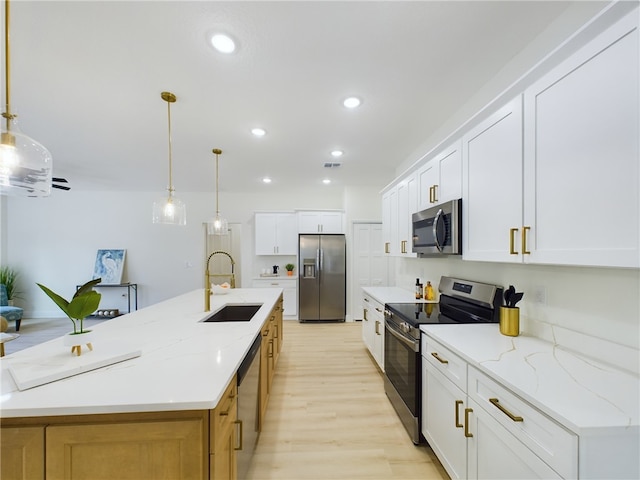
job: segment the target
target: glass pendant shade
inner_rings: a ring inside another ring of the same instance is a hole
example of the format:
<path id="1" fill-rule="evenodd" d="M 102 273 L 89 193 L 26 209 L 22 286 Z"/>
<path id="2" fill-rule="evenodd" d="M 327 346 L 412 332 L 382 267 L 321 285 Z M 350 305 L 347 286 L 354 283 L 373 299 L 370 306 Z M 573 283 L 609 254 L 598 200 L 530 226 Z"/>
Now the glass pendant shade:
<path id="1" fill-rule="evenodd" d="M 174 190 L 172 180 L 172 151 L 171 128 L 171 103 L 176 102 L 176 96 L 170 92 L 161 92 L 161 98 L 167 102 L 168 122 L 169 179 L 168 196 L 154 202 L 152 214 L 152 223 L 157 224 L 165 224 L 182 226 L 186 225 L 186 204 L 173 195 Z"/>
<path id="2" fill-rule="evenodd" d="M 216 214 L 214 218 L 207 222 L 207 233 L 210 235 L 216 235 L 220 236 L 229 234 L 228 223 L 224 217 L 220 215 L 219 206 L 219 155 L 222 154 L 222 150 L 218 149 L 213 149 L 212 151 L 216 157 Z"/>
<path id="3" fill-rule="evenodd" d="M 2 125 L 0 135 L 0 194 L 15 196 L 50 196 L 52 181 L 52 156 L 48 149 L 38 142 L 21 132 L 16 121 L 17 115 L 10 110 L 10 36 L 9 32 L 10 22 L 10 15 L 9 0 L 5 0 L 4 19 L 4 68 L 5 78 L 4 87 L 5 93 L 4 104 L 6 109 L 2 114 Z"/>
<path id="4" fill-rule="evenodd" d="M 172 195 L 154 201 L 153 206 L 153 216 L 152 220 L 154 224 L 163 224 L 178 225 L 182 226 L 186 225 L 186 204 Z"/>
<path id="5" fill-rule="evenodd" d="M 229 233 L 227 220 L 218 213 L 217 212 L 216 216 L 207 223 L 207 231 L 209 235 L 226 235 Z"/>
<path id="6" fill-rule="evenodd" d="M 48 149 L 35 140 L 19 131 L 15 117 L 7 121 L 3 121 L 3 126 L 0 138 L 0 194 L 16 196 L 50 196 L 52 180 L 52 156 Z"/>

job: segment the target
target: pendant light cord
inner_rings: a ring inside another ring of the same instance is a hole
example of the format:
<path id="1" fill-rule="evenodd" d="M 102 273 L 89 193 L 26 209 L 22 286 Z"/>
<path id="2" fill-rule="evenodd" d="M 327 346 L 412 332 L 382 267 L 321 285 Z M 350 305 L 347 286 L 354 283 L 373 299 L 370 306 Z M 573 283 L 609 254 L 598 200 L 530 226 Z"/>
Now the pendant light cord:
<path id="1" fill-rule="evenodd" d="M 218 218 L 219 214 L 219 188 L 218 181 L 219 177 L 218 172 L 218 163 L 219 165 L 218 158 L 218 153 L 216 153 L 216 215 Z"/>
<path id="2" fill-rule="evenodd" d="M 10 50 L 9 19 L 10 14 L 9 10 L 9 0 L 5 0 L 5 99 L 6 111 L 2 113 L 2 117 L 6 119 L 6 130 L 9 131 L 11 120 L 16 117 L 10 111 Z"/>
<path id="3" fill-rule="evenodd" d="M 169 157 L 169 185 L 168 189 L 170 197 L 173 195 L 174 188 L 172 182 L 172 149 L 171 126 L 171 102 L 167 101 L 168 113 L 168 135 Z"/>

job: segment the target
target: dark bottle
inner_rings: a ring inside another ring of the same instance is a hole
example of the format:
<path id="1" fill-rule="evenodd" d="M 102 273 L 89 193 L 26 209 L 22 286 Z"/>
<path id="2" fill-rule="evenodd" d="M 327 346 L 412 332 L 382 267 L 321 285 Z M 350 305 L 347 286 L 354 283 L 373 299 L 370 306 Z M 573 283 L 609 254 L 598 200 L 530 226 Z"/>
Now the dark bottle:
<path id="1" fill-rule="evenodd" d="M 423 291 L 423 286 L 420 282 L 419 278 L 416 279 L 415 292 L 415 298 L 418 299 L 422 299 Z"/>

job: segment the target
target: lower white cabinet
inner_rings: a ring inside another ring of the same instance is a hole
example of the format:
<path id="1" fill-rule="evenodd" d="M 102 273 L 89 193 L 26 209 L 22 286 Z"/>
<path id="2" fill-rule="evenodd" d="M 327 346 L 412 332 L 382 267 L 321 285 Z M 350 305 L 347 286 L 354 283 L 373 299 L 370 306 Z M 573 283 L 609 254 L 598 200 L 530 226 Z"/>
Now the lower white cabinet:
<path id="1" fill-rule="evenodd" d="M 552 479 L 563 478 L 538 457 L 517 438 L 513 435 L 474 401 L 469 399 L 467 405 L 470 412 L 468 429 L 473 436 L 468 438 L 467 449 L 467 479 L 502 479 L 506 480 L 521 479 Z"/>
<path id="2" fill-rule="evenodd" d="M 283 288 L 283 317 L 297 317 L 298 313 L 297 308 L 297 282 L 296 278 L 267 278 L 253 279 L 252 284 L 253 288 Z"/>
<path id="3" fill-rule="evenodd" d="M 447 472 L 454 479 L 529 479 L 578 478 L 578 437 L 486 375 L 468 364 L 459 356 L 429 337 L 422 335 L 422 433 Z"/>
<path id="4" fill-rule="evenodd" d="M 381 371 L 384 371 L 384 305 L 370 295 L 363 292 L 362 303 L 363 312 L 362 329 L 362 337 L 365 344 Z"/>

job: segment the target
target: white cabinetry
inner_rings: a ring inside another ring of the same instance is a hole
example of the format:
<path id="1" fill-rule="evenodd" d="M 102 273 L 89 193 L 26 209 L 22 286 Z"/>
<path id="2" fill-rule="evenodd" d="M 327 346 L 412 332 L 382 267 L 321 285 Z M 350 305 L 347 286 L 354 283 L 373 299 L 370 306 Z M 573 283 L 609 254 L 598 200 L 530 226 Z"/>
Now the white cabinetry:
<path id="1" fill-rule="evenodd" d="M 418 178 L 418 210 L 422 210 L 440 203 L 456 199 L 461 198 L 462 194 L 462 165 L 461 140 L 458 141 L 444 149 L 419 170 L 417 174 Z"/>
<path id="2" fill-rule="evenodd" d="M 395 256 L 412 257 L 416 257 L 416 254 L 412 253 L 412 214 L 418 210 L 417 202 L 418 194 L 417 175 L 414 173 L 401 180 L 382 195 L 382 209 L 384 230 L 383 231 L 385 247 L 385 253 Z"/>
<path id="3" fill-rule="evenodd" d="M 340 234 L 344 233 L 343 219 L 344 215 L 343 212 L 335 211 L 300 211 L 298 214 L 298 233 L 304 234 L 309 233 Z"/>
<path id="4" fill-rule="evenodd" d="M 463 259 L 468 260 L 480 260 L 505 262 L 521 261 L 522 251 L 519 247 L 519 234 L 522 223 L 522 98 L 519 96 L 467 133 L 463 138 Z"/>
<path id="5" fill-rule="evenodd" d="M 256 255 L 297 255 L 297 232 L 296 217 L 294 213 L 255 213 L 255 251 Z"/>
<path id="6" fill-rule="evenodd" d="M 640 153 L 639 44 L 636 11 L 607 30 L 539 80 L 514 100 L 475 127 L 463 137 L 463 222 L 464 236 L 463 259 L 470 260 L 597 266 L 640 267 Z"/>
<path id="7" fill-rule="evenodd" d="M 525 91 L 524 103 L 525 142 L 524 225 L 532 227 L 526 242 L 531 253 L 525 261 L 543 263 L 605 266 L 640 267 L 640 166 L 639 38 L 636 11 L 606 31 Z"/>
<path id="8" fill-rule="evenodd" d="M 367 293 L 363 292 L 362 297 L 363 318 L 362 325 L 362 336 L 364 342 L 381 371 L 384 371 L 384 305 Z"/>
<path id="9" fill-rule="evenodd" d="M 578 478 L 578 445 L 577 436 L 569 432 L 526 402 L 464 361 L 461 357 L 426 335 L 422 335 L 422 432 L 448 473 L 453 478 L 529 479 Z"/>
<path id="10" fill-rule="evenodd" d="M 283 288 L 283 315 L 286 317 L 297 317 L 297 281 L 295 278 L 276 277 L 272 278 L 267 278 L 253 279 L 252 284 L 252 288 Z"/>

